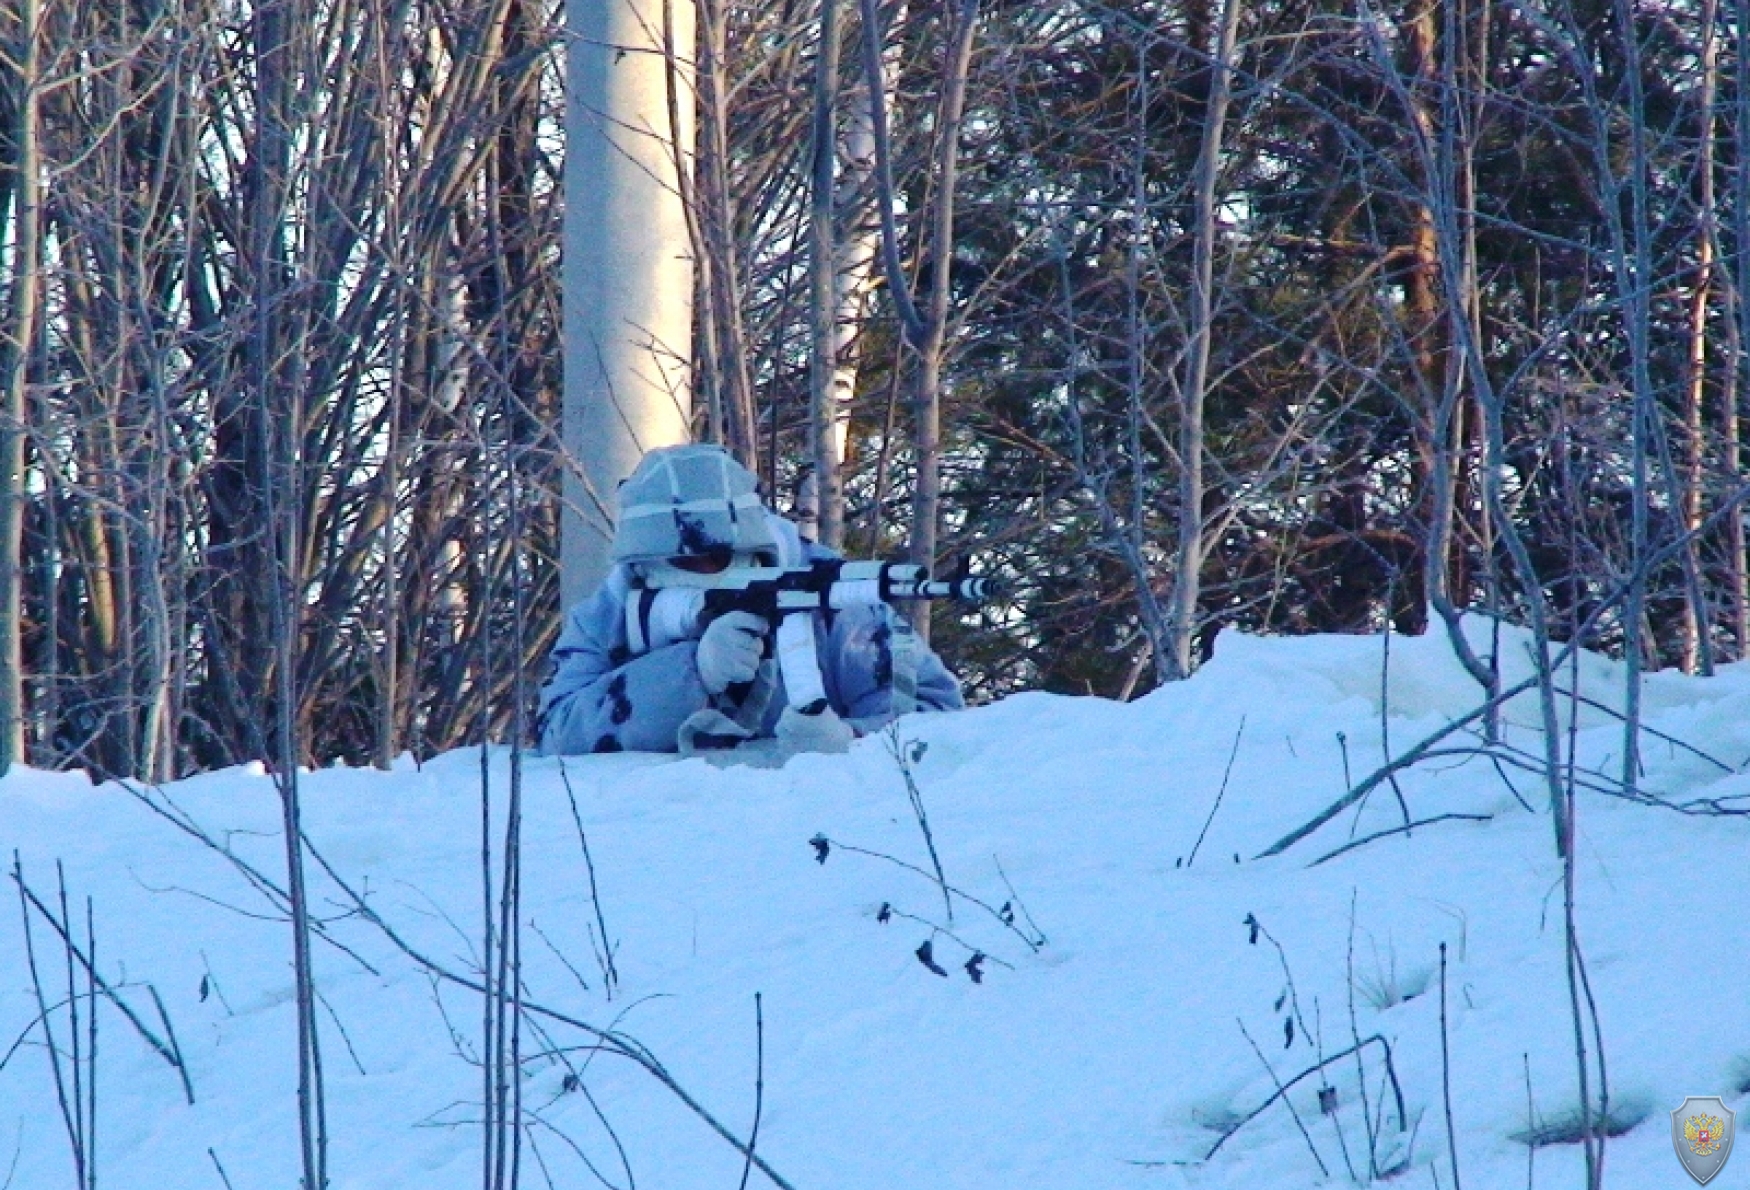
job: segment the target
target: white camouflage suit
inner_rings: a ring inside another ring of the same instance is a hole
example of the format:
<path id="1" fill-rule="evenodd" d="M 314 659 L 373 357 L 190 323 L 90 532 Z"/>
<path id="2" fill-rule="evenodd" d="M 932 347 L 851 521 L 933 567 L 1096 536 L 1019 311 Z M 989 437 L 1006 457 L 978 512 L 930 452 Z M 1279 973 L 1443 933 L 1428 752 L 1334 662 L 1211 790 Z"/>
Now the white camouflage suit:
<path id="1" fill-rule="evenodd" d="M 690 445 L 652 450 L 620 490 L 620 516 L 613 550 L 616 563 L 600 590 L 569 612 L 552 656 L 553 672 L 541 695 L 540 747 L 546 754 L 692 750 L 702 728 L 740 718 L 742 735 L 783 738 L 791 725 L 780 671 L 768 656 L 747 699 L 766 698 L 765 707 L 729 705 L 725 695 L 709 695 L 697 669 L 697 635 L 632 655 L 628 641 L 625 606 L 640 566 L 728 546 L 739 562 L 794 566 L 836 554 L 800 539 L 795 525 L 763 508 L 752 476 L 719 446 Z M 883 605 L 813 613 L 816 651 L 830 711 L 860 734 L 879 728 L 894 716 L 894 614 Z M 958 682 L 934 654 L 912 638 L 911 663 L 915 676 L 915 710 L 956 710 L 964 705 Z"/>

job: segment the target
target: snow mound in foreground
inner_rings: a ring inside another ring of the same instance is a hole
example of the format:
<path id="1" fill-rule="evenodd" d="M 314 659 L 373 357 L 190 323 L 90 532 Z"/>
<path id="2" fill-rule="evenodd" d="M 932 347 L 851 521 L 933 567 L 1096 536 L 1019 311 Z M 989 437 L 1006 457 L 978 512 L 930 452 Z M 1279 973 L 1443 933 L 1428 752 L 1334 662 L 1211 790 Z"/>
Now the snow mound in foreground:
<path id="1" fill-rule="evenodd" d="M 704 1111 L 744 1138 L 759 1107 L 758 1153 L 796 1188 L 1314 1186 L 1401 1170 L 1411 1185 L 1450 1174 L 1443 1091 L 1442 1015 L 1459 1171 L 1471 1185 L 1575 1182 L 1580 1146 L 1553 1142 L 1578 1105 L 1560 884 L 1533 696 L 1510 702 L 1493 759 L 1464 730 L 1278 855 L 1257 858 L 1379 767 L 1478 706 L 1479 690 L 1437 635 L 1382 638 L 1259 639 L 1229 633 L 1197 677 L 1128 704 L 1031 694 L 956 715 L 911 718 L 841 757 L 801 756 L 777 772 L 634 755 L 522 761 L 522 978 L 532 1006 L 637 1040 Z M 279 800 L 260 768 L 208 774 L 153 791 L 22 769 L 0 781 L 0 839 L 47 910 L 59 914 L 58 863 L 79 937 L 90 897 L 99 971 L 159 1041 L 181 1052 L 190 1086 L 110 1004 L 100 1004 L 95 1154 L 103 1185 L 130 1188 L 234 1187 L 292 1186 L 297 1175 L 295 1015 L 288 929 L 265 882 L 285 883 Z M 312 901 L 334 1186 L 469 1188 L 480 1182 L 480 996 L 433 970 L 473 979 L 482 955 L 482 788 L 488 793 L 496 869 L 511 781 L 508 752 L 465 750 L 392 771 L 330 769 L 302 776 Z M 1609 1186 L 1678 1185 L 1666 1113 L 1692 1094 L 1750 1107 L 1750 1002 L 1743 994 L 1750 943 L 1750 820 L 1637 805 L 1611 794 L 1623 749 L 1619 668 L 1585 656 L 1575 730 L 1580 783 L 1576 920 L 1602 1035 L 1614 1127 Z M 525 1184 L 628 1186 L 733 1187 L 745 1159 L 655 1076 L 553 1015 L 531 1012 L 524 1035 Z M 1643 788 L 1671 802 L 1750 810 L 1750 665 L 1705 680 L 1655 674 L 1646 684 Z M 15 1187 L 71 1186 L 72 1164 L 16 910 L 0 927 L 0 1046 L 1 1153 Z M 67 958 L 42 913 L 32 910 L 31 934 L 50 1019 L 67 1048 Z M 1529 673 L 1524 636 L 1504 630 L 1497 645 L 1508 684 Z M 953 890 L 950 905 L 934 880 L 930 843 Z M 919 828 L 905 768 L 931 828 Z"/>

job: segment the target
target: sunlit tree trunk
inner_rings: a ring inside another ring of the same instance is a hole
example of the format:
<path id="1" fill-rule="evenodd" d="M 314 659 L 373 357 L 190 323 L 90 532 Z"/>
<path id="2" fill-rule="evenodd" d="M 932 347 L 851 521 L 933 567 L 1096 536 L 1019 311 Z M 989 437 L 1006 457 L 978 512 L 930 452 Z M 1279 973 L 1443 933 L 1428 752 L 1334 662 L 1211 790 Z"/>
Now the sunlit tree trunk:
<path id="1" fill-rule="evenodd" d="M 1236 37 L 1242 0 L 1225 0 L 1215 59 L 1211 92 L 1194 178 L 1194 232 L 1189 339 L 1179 440 L 1180 462 L 1178 547 L 1171 626 L 1172 656 L 1165 672 L 1169 678 L 1182 678 L 1191 671 L 1192 644 L 1196 630 L 1204 547 L 1203 518 L 1205 434 L 1204 413 L 1208 387 L 1214 305 L 1214 255 L 1217 230 L 1215 187 L 1221 161 L 1223 133 L 1231 97 Z"/>
<path id="2" fill-rule="evenodd" d="M 1684 428 L 1682 468 L 1682 525 L 1685 532 L 1698 536 L 1702 525 L 1706 469 L 1705 412 L 1706 408 L 1708 319 L 1716 265 L 1716 223 L 1714 131 L 1718 72 L 1717 0 L 1704 0 L 1701 16 L 1698 110 L 1697 197 L 1695 239 L 1696 261 L 1693 285 L 1689 298 L 1686 390 L 1683 408 Z M 1712 630 L 1696 600 L 1685 600 L 1682 614 L 1680 663 L 1686 674 L 1701 668 L 1711 671 L 1711 651 L 1701 647 Z"/>
<path id="3" fill-rule="evenodd" d="M 953 238 L 961 124 L 964 111 L 972 46 L 978 17 L 978 0 L 964 0 L 951 11 L 954 17 L 936 129 L 935 192 L 929 240 L 930 287 L 923 316 L 913 400 L 915 464 L 916 468 L 909 559 L 928 568 L 935 564 L 941 512 L 941 376 L 945 350 L 954 248 Z M 913 618 L 919 636 L 927 642 L 930 636 L 928 606 L 921 600 Z"/>
<path id="4" fill-rule="evenodd" d="M 810 470 L 797 511 L 802 536 L 836 548 L 842 541 L 843 492 L 837 456 L 832 441 L 835 397 L 833 386 L 837 362 L 835 331 L 837 308 L 835 289 L 838 255 L 835 211 L 838 149 L 836 127 L 842 36 L 839 19 L 839 0 L 820 0 L 820 27 L 816 66 L 811 146 L 809 231 L 810 322 L 811 340 L 808 434 Z"/>
<path id="5" fill-rule="evenodd" d="M 690 0 L 567 0 L 569 41 L 564 276 L 564 437 L 573 465 L 566 468 L 562 538 L 562 599 L 567 606 L 584 598 L 609 570 L 615 487 L 649 448 L 686 441 L 691 436 L 692 266 L 688 232 L 676 167 L 692 160 L 692 103 L 670 105 L 671 70 L 683 73 L 675 92 L 689 97 L 696 10 Z M 670 59 L 665 39 L 687 58 Z"/>
<path id="6" fill-rule="evenodd" d="M 844 90 L 835 187 L 831 277 L 832 324 L 829 344 L 824 325 L 817 327 L 816 366 L 826 373 L 824 394 L 816 388 L 823 427 L 815 432 L 812 464 L 798 493 L 797 510 L 803 521 L 818 520 L 821 541 L 835 549 L 842 548 L 845 529 L 844 479 L 849 453 L 853 405 L 863 361 L 864 322 L 878 272 L 881 232 L 876 203 L 878 192 L 873 106 L 878 103 L 887 111 L 893 110 L 896 67 L 894 47 L 884 45 L 880 28 L 865 23 L 859 34 L 863 40 L 862 73 Z M 897 4 L 890 19 L 895 25 L 905 20 L 907 5 Z M 824 301 L 824 288 L 815 298 Z"/>
<path id="7" fill-rule="evenodd" d="M 17 121 L 15 132 L 13 251 L 5 337 L 0 349 L 4 361 L 5 407 L 0 412 L 0 775 L 24 756 L 24 718 L 22 632 L 23 560 L 21 554 L 24 506 L 28 496 L 24 466 L 28 371 L 38 318 L 38 272 L 40 260 L 39 58 L 38 35 L 41 13 L 39 0 L 21 0 L 11 58 L 16 73 Z"/>
<path id="8" fill-rule="evenodd" d="M 1442 113 L 1433 108 L 1439 89 L 1442 48 L 1449 59 L 1454 47 L 1441 47 L 1437 21 L 1439 0 L 1412 0 L 1401 30 L 1410 61 L 1403 93 L 1413 125 L 1413 141 L 1421 150 L 1422 193 L 1414 201 L 1405 289 L 1408 343 L 1416 389 L 1418 509 L 1427 526 L 1426 546 L 1400 582 L 1409 589 L 1409 601 L 1418 608 L 1426 594 L 1436 607 L 1451 605 L 1444 566 L 1453 549 L 1454 503 L 1453 433 L 1455 414 L 1452 356 L 1444 337 L 1443 301 L 1451 299 L 1440 289 L 1441 252 L 1452 248 L 1440 242 L 1435 211 L 1445 185 L 1434 150 L 1440 139 Z"/>
<path id="9" fill-rule="evenodd" d="M 828 454 L 843 474 L 849 458 L 853 404 L 864 361 L 865 319 L 878 271 L 880 231 L 874 203 L 876 190 L 875 147 L 870 89 L 880 90 L 887 111 L 893 108 L 897 72 L 896 47 L 876 45 L 864 57 L 864 70 L 847 101 L 838 202 L 841 230 L 838 238 L 835 265 L 832 396 Z M 897 4 L 891 19 L 899 24 L 906 20 L 907 5 Z M 876 31 L 863 30 L 862 37 L 873 40 Z M 842 506 L 836 518 L 842 526 L 844 518 Z M 843 505 L 843 482 L 837 485 Z"/>
<path id="10" fill-rule="evenodd" d="M 707 357 L 696 365 L 702 381 L 711 384 L 715 395 L 713 415 L 724 443 L 744 466 L 757 473 L 759 460 L 757 419 L 749 361 L 749 348 L 743 313 L 743 266 L 737 251 L 734 202 L 729 175 L 729 85 L 727 51 L 728 10 L 724 0 L 700 0 L 698 7 L 698 43 L 699 141 L 694 192 L 697 209 L 694 220 L 699 275 L 698 291 L 705 303 L 698 319 Z"/>
<path id="11" fill-rule="evenodd" d="M 1734 132 L 1732 185 L 1733 239 L 1739 247 L 1734 271 L 1726 285 L 1727 359 L 1721 391 L 1721 409 L 1723 450 L 1722 469 L 1734 479 L 1743 475 L 1739 400 L 1750 385 L 1750 253 L 1743 249 L 1750 240 L 1750 20 L 1736 19 L 1734 98 L 1728 121 Z M 1750 658 L 1750 563 L 1743 505 L 1734 503 L 1726 523 L 1729 622 L 1733 625 L 1738 659 Z"/>

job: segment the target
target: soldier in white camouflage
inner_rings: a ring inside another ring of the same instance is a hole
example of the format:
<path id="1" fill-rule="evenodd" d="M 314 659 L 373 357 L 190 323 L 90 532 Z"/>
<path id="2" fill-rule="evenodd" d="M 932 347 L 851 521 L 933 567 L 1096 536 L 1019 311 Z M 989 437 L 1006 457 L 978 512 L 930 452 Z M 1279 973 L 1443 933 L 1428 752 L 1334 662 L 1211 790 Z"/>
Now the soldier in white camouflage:
<path id="1" fill-rule="evenodd" d="M 800 710 L 788 704 L 781 670 L 766 644 L 769 622 L 739 610 L 698 623 L 695 616 L 659 616 L 645 628 L 639 653 L 629 646 L 626 607 L 629 593 L 653 570 L 669 566 L 700 575 L 739 566 L 797 566 L 835 554 L 801 538 L 795 525 L 764 507 L 753 476 L 721 447 L 696 444 L 652 450 L 620 489 L 612 570 L 599 591 L 570 611 L 553 652 L 553 674 L 541 693 L 540 746 L 548 754 L 648 751 L 719 752 L 764 750 L 766 755 L 841 750 L 856 736 L 878 729 L 902 712 L 958 709 L 964 705 L 960 685 L 935 654 L 916 640 L 885 604 L 812 612 L 816 654 L 827 705 Z"/>

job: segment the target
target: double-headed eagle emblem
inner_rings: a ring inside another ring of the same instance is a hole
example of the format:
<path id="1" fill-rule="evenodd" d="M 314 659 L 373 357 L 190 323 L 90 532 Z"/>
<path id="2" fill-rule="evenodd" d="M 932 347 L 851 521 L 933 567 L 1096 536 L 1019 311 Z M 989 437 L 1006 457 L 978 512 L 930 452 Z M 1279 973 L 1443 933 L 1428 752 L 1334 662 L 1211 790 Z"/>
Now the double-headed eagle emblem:
<path id="1" fill-rule="evenodd" d="M 1692 1153 L 1700 1157 L 1712 1156 L 1722 1145 L 1723 1122 L 1719 1117 L 1705 1114 L 1689 1116 L 1684 1123 L 1684 1138 Z"/>
<path id="2" fill-rule="evenodd" d="M 1678 1160 L 1697 1183 L 1704 1186 L 1721 1170 L 1731 1155 L 1734 1137 L 1735 1113 L 1717 1096 L 1690 1096 L 1671 1115 L 1673 1141 Z"/>

